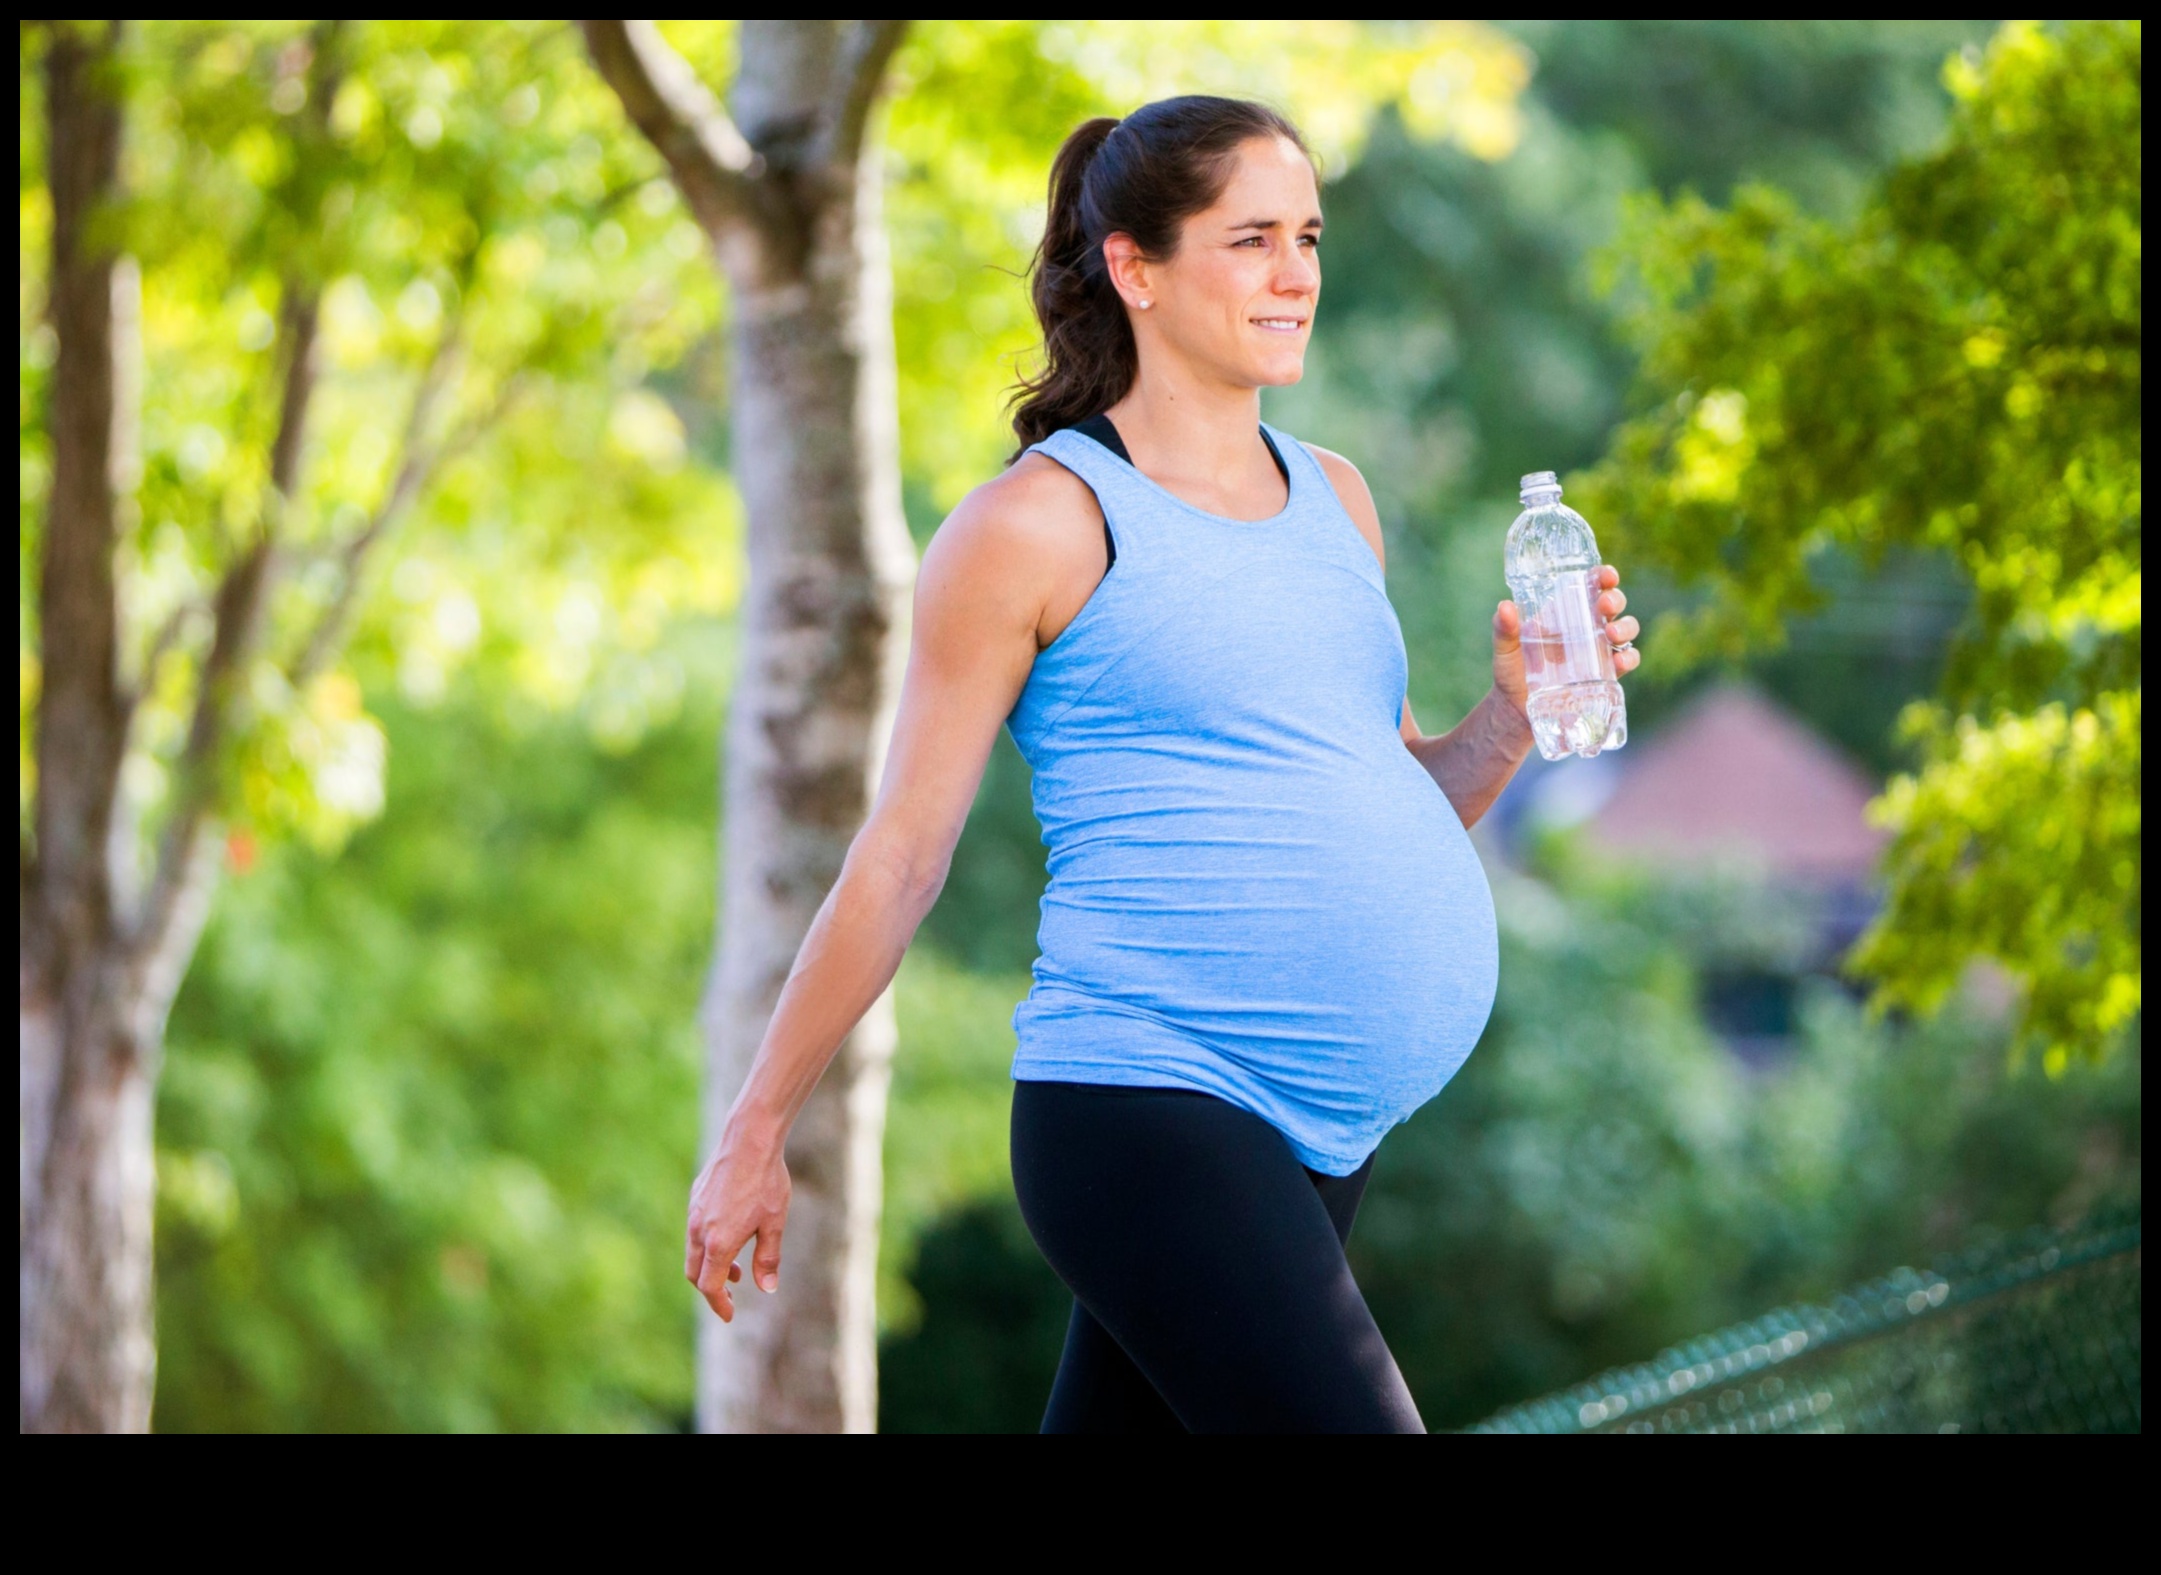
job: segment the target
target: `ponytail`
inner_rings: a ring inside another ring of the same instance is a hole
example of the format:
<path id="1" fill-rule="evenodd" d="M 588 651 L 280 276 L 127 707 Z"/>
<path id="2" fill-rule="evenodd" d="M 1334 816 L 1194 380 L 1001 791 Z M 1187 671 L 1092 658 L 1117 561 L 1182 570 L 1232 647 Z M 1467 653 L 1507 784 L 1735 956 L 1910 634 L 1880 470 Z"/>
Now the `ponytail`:
<path id="1" fill-rule="evenodd" d="M 1182 222 L 1214 202 L 1229 179 L 1237 147 L 1254 138 L 1282 137 L 1306 149 L 1295 126 L 1273 108 L 1246 101 L 1196 95 L 1157 101 L 1120 120 L 1101 117 L 1086 121 L 1066 138 L 1052 164 L 1046 227 L 1030 268 L 1031 301 L 1043 334 L 1042 368 L 1016 387 L 1012 424 L 1021 451 L 1056 431 L 1099 414 L 1126 396 L 1138 371 L 1137 350 L 1124 304 L 1110 281 L 1102 245 L 1114 233 L 1129 234 L 1146 257 L 1165 260 L 1175 252 Z"/>

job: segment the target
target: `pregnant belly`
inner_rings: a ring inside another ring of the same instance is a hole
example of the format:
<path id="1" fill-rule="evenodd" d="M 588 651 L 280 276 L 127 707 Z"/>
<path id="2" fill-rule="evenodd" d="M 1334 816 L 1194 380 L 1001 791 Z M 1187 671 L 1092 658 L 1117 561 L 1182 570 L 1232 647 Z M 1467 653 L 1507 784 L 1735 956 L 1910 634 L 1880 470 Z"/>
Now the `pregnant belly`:
<path id="1" fill-rule="evenodd" d="M 1497 969 L 1493 912 L 1484 873 L 1459 822 L 1432 780 L 1404 753 L 1401 761 L 1286 798 L 1275 782 L 1277 802 L 1153 815 L 1144 834 L 1100 835 L 1059 860 L 1045 900 L 1040 973 L 1044 980 L 1146 1012 L 1244 1065 L 1300 1084 L 1377 1092 L 1397 1086 L 1416 1103 L 1438 1088 L 1469 1053 L 1490 1011 Z"/>

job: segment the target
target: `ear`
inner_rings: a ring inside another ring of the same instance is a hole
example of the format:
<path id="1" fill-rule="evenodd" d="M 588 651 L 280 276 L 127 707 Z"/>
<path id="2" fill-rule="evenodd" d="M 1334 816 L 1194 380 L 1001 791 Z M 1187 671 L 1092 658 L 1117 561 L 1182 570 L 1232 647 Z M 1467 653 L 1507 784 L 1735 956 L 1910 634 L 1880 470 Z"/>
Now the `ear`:
<path id="1" fill-rule="evenodd" d="M 1152 266 L 1132 236 L 1124 232 L 1115 232 L 1103 241 L 1103 253 L 1108 275 L 1114 287 L 1128 307 L 1138 307 L 1143 300 L 1152 301 L 1155 293 Z"/>

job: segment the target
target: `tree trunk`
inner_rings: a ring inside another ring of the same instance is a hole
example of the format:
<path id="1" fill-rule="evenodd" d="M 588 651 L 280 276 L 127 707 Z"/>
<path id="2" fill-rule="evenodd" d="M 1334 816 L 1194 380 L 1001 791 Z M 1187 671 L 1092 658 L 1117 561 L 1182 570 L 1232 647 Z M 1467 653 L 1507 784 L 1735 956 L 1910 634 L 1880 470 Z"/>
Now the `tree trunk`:
<path id="1" fill-rule="evenodd" d="M 787 192 L 751 266 L 729 267 L 733 313 L 732 446 L 749 524 L 749 574 L 725 758 L 725 834 L 718 952 L 703 1015 L 708 1049 L 706 1127 L 709 1144 L 744 1079 L 794 958 L 874 797 L 905 658 L 914 554 L 900 505 L 889 273 L 881 226 L 881 169 L 875 150 L 851 154 L 844 184 Z M 779 1292 L 741 1297 L 733 1324 L 701 1320 L 698 1422 L 707 1431 L 872 1431 L 876 1419 L 875 1275 L 886 1093 L 896 1032 L 889 990 L 851 1034 L 795 1127 L 786 1153 L 795 1185 Z M 736 113 L 752 146 L 765 151 L 803 134 L 834 95 L 844 42 L 840 23 L 744 22 Z"/>
<path id="2" fill-rule="evenodd" d="M 58 997 L 26 990 L 21 1004 L 22 1190 L 20 1204 L 19 1425 L 22 1432 L 142 1432 L 149 1426 L 155 1371 L 152 1294 L 153 1145 L 151 1044 L 146 1044 L 94 998 L 103 992 L 92 982 L 66 978 Z"/>
<path id="3" fill-rule="evenodd" d="M 115 255 L 96 230 L 116 197 L 121 120 L 116 64 L 119 24 L 58 24 L 46 38 L 48 136 L 53 225 L 48 314 L 57 337 L 50 410 L 53 473 L 41 552 L 39 597 L 42 680 L 37 717 L 36 847 L 23 851 L 19 873 L 19 1425 L 22 1431 L 138 1431 L 148 1428 L 154 1377 L 151 1288 L 153 1165 L 150 1130 L 157 1025 L 167 1002 L 150 999 L 119 924 L 111 853 L 116 797 L 129 708 L 120 683 L 113 561 L 117 513 L 115 471 L 127 464 L 115 329 Z"/>
<path id="4" fill-rule="evenodd" d="M 146 833 L 120 789 L 137 694 L 152 680 L 167 635 L 152 638 L 142 672 L 124 677 L 113 559 L 138 478 L 139 278 L 110 235 L 123 118 L 118 23 L 45 22 L 24 35 L 44 45 L 53 225 L 48 314 L 58 339 L 49 412 L 53 479 L 40 546 L 34 838 L 20 847 L 19 1420 L 23 1431 L 121 1431 L 147 1428 L 153 1396 L 153 1100 L 167 1014 L 201 936 L 219 869 L 220 760 L 239 722 L 280 565 L 280 535 L 300 486 L 320 324 L 320 258 L 298 257 L 285 280 L 277 342 L 278 412 L 258 526 L 232 553 L 210 601 L 210 643 L 201 657 L 186 737 L 169 773 L 149 885 L 134 880 Z M 449 443 L 428 433 L 450 356 L 449 329 L 422 374 L 389 495 L 338 553 L 340 576 L 329 608 L 302 644 L 295 681 L 319 670 L 334 654 L 367 557 L 419 492 Z M 319 157 L 330 141 L 330 112 L 342 74 L 344 22 L 328 18 L 310 30 L 306 109 L 289 124 L 300 161 Z"/>
<path id="5" fill-rule="evenodd" d="M 276 568 L 274 527 L 296 489 L 312 379 L 318 295 L 313 281 L 288 280 L 281 344 L 282 387 L 263 531 L 238 553 L 219 584 L 188 737 L 175 769 L 153 879 L 145 892 L 133 880 L 142 831 L 120 793 L 136 687 L 122 677 L 114 564 L 122 506 L 137 484 L 139 278 L 100 227 L 113 221 L 123 116 L 118 56 L 120 24 L 45 23 L 52 236 L 48 313 L 57 341 L 49 411 L 53 478 L 40 548 L 34 845 L 21 848 L 19 868 L 19 1427 L 24 1431 L 143 1431 L 149 1426 L 156 1372 L 153 1332 L 154 1098 L 166 1017 L 202 931 L 217 873 L 216 768 Z M 326 126 L 337 23 L 318 26 L 308 125 Z"/>
<path id="6" fill-rule="evenodd" d="M 707 1040 L 706 1131 L 711 1144 L 758 1048 L 791 965 L 873 799 L 904 663 L 914 554 L 900 506 L 889 274 L 880 214 L 881 170 L 864 137 L 871 104 L 904 23 L 752 20 L 742 24 L 735 101 L 740 127 L 649 23 L 595 20 L 582 23 L 596 65 L 660 155 L 710 236 L 729 280 L 733 320 L 732 447 L 749 523 L 749 575 L 727 742 L 720 938 L 702 1015 Z M 786 1156 L 795 1182 L 779 1293 L 740 1297 L 734 1323 L 701 1322 L 697 1420 L 708 1431 L 871 1431 L 876 1417 L 874 1288 L 884 1111 L 895 1026 L 888 994 L 848 1037 L 792 1132 Z"/>

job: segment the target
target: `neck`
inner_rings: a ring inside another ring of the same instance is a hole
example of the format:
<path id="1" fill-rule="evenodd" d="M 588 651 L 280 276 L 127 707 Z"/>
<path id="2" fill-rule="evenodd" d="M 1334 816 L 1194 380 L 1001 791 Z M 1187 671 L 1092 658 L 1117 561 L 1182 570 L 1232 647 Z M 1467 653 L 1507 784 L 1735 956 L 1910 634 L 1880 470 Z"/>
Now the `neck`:
<path id="1" fill-rule="evenodd" d="M 1201 376 L 1185 365 L 1148 355 L 1144 346 L 1139 372 L 1129 393 L 1107 412 L 1140 470 L 1152 475 L 1182 474 L 1214 479 L 1234 477 L 1258 463 L 1273 477 L 1273 464 L 1259 438 L 1260 400 L 1258 387 L 1232 385 Z"/>

